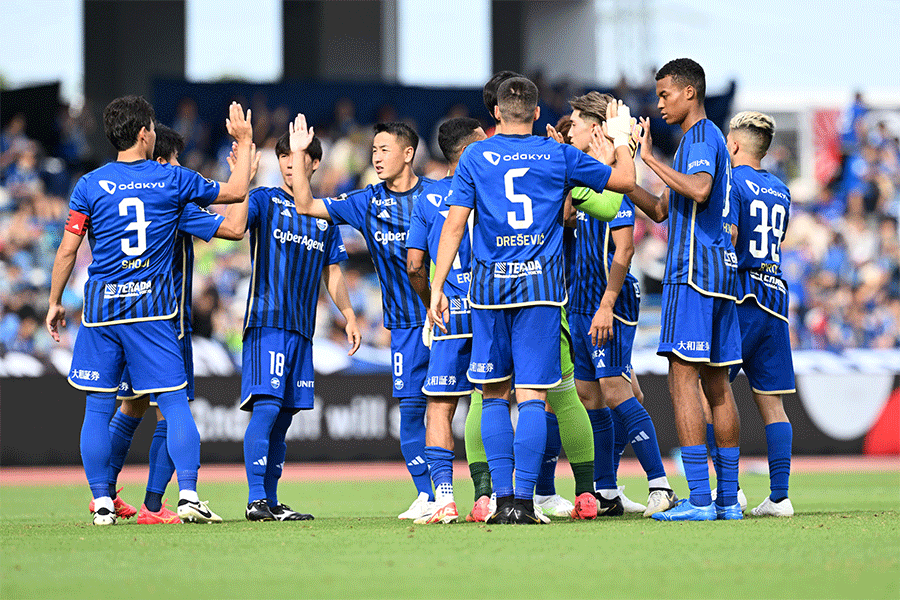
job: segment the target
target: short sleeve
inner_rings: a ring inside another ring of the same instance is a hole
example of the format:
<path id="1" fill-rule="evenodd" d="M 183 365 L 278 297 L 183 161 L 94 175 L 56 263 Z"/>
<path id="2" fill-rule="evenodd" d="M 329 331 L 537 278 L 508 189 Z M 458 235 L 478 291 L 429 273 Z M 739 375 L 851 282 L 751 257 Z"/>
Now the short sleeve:
<path id="1" fill-rule="evenodd" d="M 90 218 L 90 206 L 85 195 L 86 181 L 84 177 L 83 177 L 78 180 L 75 186 L 70 197 L 69 208 L 73 211 L 80 213 Z"/>
<path id="2" fill-rule="evenodd" d="M 428 225 L 424 213 L 424 203 L 428 201 L 424 194 L 418 198 L 411 214 L 410 225 L 406 240 L 407 248 L 411 248 L 420 250 L 427 251 L 427 243 Z"/>
<path id="3" fill-rule="evenodd" d="M 192 203 L 188 203 L 183 210 L 179 221 L 178 228 L 180 232 L 195 236 L 208 242 L 214 237 L 220 225 L 224 219 L 223 215 L 212 213 Z"/>
<path id="4" fill-rule="evenodd" d="M 726 218 L 728 223 L 739 227 L 742 202 L 743 200 L 740 186 L 735 184 L 735 183 L 732 179 L 732 184 L 728 192 L 727 202 L 728 208 L 728 214 Z"/>
<path id="5" fill-rule="evenodd" d="M 220 183 L 203 177 L 198 173 L 184 167 L 177 166 L 175 180 L 177 184 L 179 196 L 183 204 L 187 202 L 192 202 L 197 204 L 202 207 L 212 204 L 218 197 L 220 190 Z"/>
<path id="6" fill-rule="evenodd" d="M 630 198 L 626 195 L 622 200 L 621 205 L 615 216 L 610 222 L 610 228 L 616 228 L 634 226 L 635 222 L 635 212 L 634 205 Z"/>
<path id="7" fill-rule="evenodd" d="M 690 145 L 687 161 L 687 167 L 686 174 L 694 174 L 704 172 L 709 174 L 715 178 L 716 156 L 716 152 L 715 148 L 705 142 L 697 142 Z"/>
<path id="8" fill-rule="evenodd" d="M 567 188 L 579 185 L 589 188 L 597 192 L 604 191 L 612 172 L 610 167 L 571 146 L 563 144 L 559 146 L 563 152 L 566 164 L 567 182 Z"/>
<path id="9" fill-rule="evenodd" d="M 331 265 L 342 262 L 348 259 L 343 240 L 338 227 L 331 225 L 327 235 L 327 264 Z"/>
<path id="10" fill-rule="evenodd" d="M 475 208 L 475 188 L 474 181 L 469 164 L 470 151 L 475 144 L 468 147 L 463 153 L 453 177 L 450 190 L 445 200 L 445 204 L 449 206 L 462 206 L 468 208 Z"/>
<path id="11" fill-rule="evenodd" d="M 363 189 L 336 197 L 324 199 L 325 205 L 333 224 L 346 224 L 363 231 L 365 224 L 365 214 L 373 194 L 372 187 L 369 186 Z"/>

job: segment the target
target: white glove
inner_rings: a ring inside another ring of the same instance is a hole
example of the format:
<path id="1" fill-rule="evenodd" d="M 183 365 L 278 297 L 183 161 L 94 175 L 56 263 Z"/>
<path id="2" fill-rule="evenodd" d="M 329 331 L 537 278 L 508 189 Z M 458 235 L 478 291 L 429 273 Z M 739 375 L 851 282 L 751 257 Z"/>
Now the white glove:
<path id="1" fill-rule="evenodd" d="M 422 341 L 425 346 L 430 349 L 432 344 L 433 336 L 433 328 L 427 319 L 426 319 L 421 332 L 422 337 Z"/>
<path id="2" fill-rule="evenodd" d="M 618 108 L 618 112 L 617 116 L 606 120 L 606 127 L 608 135 L 613 138 L 613 143 L 616 148 L 623 145 L 629 145 L 633 126 L 635 122 L 630 115 L 630 110 L 627 105 L 621 104 Z"/>

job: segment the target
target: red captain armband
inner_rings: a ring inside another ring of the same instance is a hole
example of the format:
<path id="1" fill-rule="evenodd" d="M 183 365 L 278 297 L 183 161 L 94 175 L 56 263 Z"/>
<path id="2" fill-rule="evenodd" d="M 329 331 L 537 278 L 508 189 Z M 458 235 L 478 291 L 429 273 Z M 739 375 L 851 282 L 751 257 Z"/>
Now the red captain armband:
<path id="1" fill-rule="evenodd" d="M 70 209 L 68 217 L 66 222 L 65 229 L 67 231 L 77 235 L 82 236 L 86 233 L 89 221 L 88 216 L 74 210 Z"/>

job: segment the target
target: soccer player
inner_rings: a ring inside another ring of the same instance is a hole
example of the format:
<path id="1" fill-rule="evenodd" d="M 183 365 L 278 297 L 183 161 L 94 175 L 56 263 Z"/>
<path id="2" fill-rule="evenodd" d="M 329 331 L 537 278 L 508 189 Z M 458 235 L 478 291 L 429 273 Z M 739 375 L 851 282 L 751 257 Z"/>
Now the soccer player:
<path id="1" fill-rule="evenodd" d="M 471 317 L 467 298 L 471 277 L 471 244 L 467 231 L 443 289 L 450 302 L 450 319 L 447 335 L 437 331 L 430 345 L 431 353 L 423 391 L 428 397 L 425 452 L 435 491 L 435 499 L 430 513 L 418 518 L 415 523 L 449 523 L 458 520 L 458 512 L 453 494 L 453 471 L 454 445 L 452 421 L 460 396 L 472 394 L 474 388 L 466 376 L 471 350 Z M 438 142 L 449 165 L 448 176 L 425 187 L 413 209 L 407 244 L 407 270 L 411 283 L 425 306 L 430 306 L 429 272 L 431 263 L 429 256 L 436 257 L 441 230 L 449 209 L 443 204 L 448 196 L 453 176 L 461 154 L 469 144 L 486 138 L 478 120 L 462 117 L 448 120 L 439 127 Z M 424 335 L 432 334 L 430 323 L 426 323 Z"/>
<path id="2" fill-rule="evenodd" d="M 418 136 L 407 124 L 396 122 L 375 124 L 372 151 L 372 163 L 381 183 L 334 198 L 316 199 L 294 190 L 298 212 L 336 224 L 347 224 L 361 232 L 366 241 L 381 285 L 384 326 L 391 331 L 391 343 L 394 397 L 400 402 L 400 440 L 401 450 L 418 494 L 408 509 L 398 516 L 402 519 L 416 519 L 428 513 L 434 497 L 425 454 L 425 416 L 427 401 L 422 391 L 430 353 L 421 340 L 426 311 L 406 275 L 407 250 L 406 239 L 413 207 L 423 190 L 433 180 L 415 175 L 412 167 Z"/>
<path id="3" fill-rule="evenodd" d="M 562 382 L 547 392 L 547 441 L 535 489 L 535 505 L 545 516 L 571 517 L 581 519 L 593 519 L 596 515 L 596 501 L 593 495 L 593 474 L 594 452 L 590 421 L 587 413 L 577 396 L 573 379 L 574 365 L 572 361 L 571 343 L 565 309 L 562 307 L 560 345 Z M 466 422 L 466 450 L 476 494 L 476 503 L 470 516 L 473 520 L 483 520 L 492 513 L 488 497 L 491 492 L 490 476 L 481 435 L 482 400 L 480 393 L 474 392 Z M 576 505 L 559 495 L 555 488 L 555 472 L 560 448 L 565 449 L 575 480 Z M 522 76 L 512 71 L 502 71 L 495 74 L 483 87 L 483 104 L 494 119 L 497 103 L 497 89 L 505 80 Z M 495 130 L 502 133 L 502 126 L 498 123 Z"/>
<path id="4" fill-rule="evenodd" d="M 610 221 L 601 221 L 581 211 L 577 212 L 577 235 L 568 309 L 575 353 L 575 385 L 590 417 L 594 436 L 595 462 L 594 473 L 599 516 L 618 516 L 624 514 L 623 501 L 616 480 L 614 415 L 618 418 L 647 474 L 650 492 L 644 517 L 672 508 L 677 499 L 666 477 L 652 419 L 632 391 L 630 358 L 638 317 L 640 298 L 639 284 L 629 270 L 634 250 L 634 209 L 631 200 L 625 196 L 615 217 Z M 592 92 L 569 101 L 573 110 L 568 134 L 575 148 L 588 152 L 593 135 L 602 128 L 608 104 L 615 101 L 611 95 Z"/>
<path id="5" fill-rule="evenodd" d="M 669 358 L 668 380 L 690 496 L 668 511 L 651 515 L 656 520 L 706 520 L 742 518 L 737 498 L 739 418 L 728 380 L 728 366 L 740 362 L 740 336 L 734 299 L 737 260 L 725 229 L 730 169 L 724 135 L 706 116 L 703 103 L 705 95 L 705 74 L 699 63 L 685 58 L 668 62 L 656 73 L 657 104 L 667 124 L 680 124 L 683 134 L 672 168 L 653 157 L 649 120 L 642 117 L 643 132 L 641 158 L 668 186 L 660 198 L 638 186 L 628 197 L 656 223 L 668 219 L 668 248 L 663 286 L 662 323 L 658 353 Z M 720 450 L 721 473 L 715 507 L 712 503 L 707 460 L 705 422 L 699 392 L 700 384 L 711 404 L 716 441 Z"/>
<path id="6" fill-rule="evenodd" d="M 200 437 L 189 408 L 185 390 L 187 379 L 173 319 L 177 313 L 172 280 L 172 264 L 178 220 L 188 201 L 204 206 L 214 202 L 237 203 L 246 196 L 250 177 L 252 126 L 237 103 L 231 105 L 225 127 L 238 143 L 236 167 L 226 183 L 207 180 L 189 169 L 151 161 L 156 140 L 153 109 L 142 97 L 126 96 L 112 101 L 104 111 L 104 129 L 109 140 L 118 151 L 117 160 L 81 177 L 71 195 L 69 216 L 54 264 L 46 325 L 52 337 L 58 342 L 58 325 L 65 325 L 65 310 L 60 301 L 85 233 L 89 234 L 93 259 L 85 286 L 82 323 L 75 344 L 69 380 L 72 385 L 87 392 L 85 417 L 81 432 L 81 455 L 95 506 L 93 522 L 98 525 L 116 524 L 115 508 L 107 486 L 111 449 L 109 430 L 124 365 L 129 363 L 135 393 L 156 394 L 158 405 L 168 423 L 167 447 L 177 472 L 180 491 L 177 512 L 182 521 L 221 521 L 197 495 L 196 486 L 200 449 Z"/>
<path id="7" fill-rule="evenodd" d="M 771 494 L 750 512 L 754 516 L 790 517 L 795 513 L 788 494 L 793 429 L 783 408 L 782 395 L 796 391 L 788 325 L 788 296 L 780 265 L 780 246 L 788 225 L 790 206 L 790 192 L 785 184 L 762 168 L 761 163 L 775 134 L 775 121 L 770 115 L 746 110 L 732 117 L 727 143 L 732 169 L 732 184 L 730 197 L 731 233 L 738 260 L 737 311 L 742 341 L 742 364 L 731 366 L 731 380 L 742 367 L 749 380 L 757 406 L 765 424 Z"/>
<path id="8" fill-rule="evenodd" d="M 256 188 L 250 194 L 248 224 L 251 234 L 252 283 L 249 291 L 243 340 L 242 409 L 252 411 L 244 439 L 244 453 L 249 492 L 245 516 L 250 521 L 280 521 L 311 520 L 313 515 L 296 512 L 278 501 L 277 490 L 286 455 L 286 433 L 296 412 L 314 408 L 312 343 L 320 281 L 324 281 L 326 289 L 347 322 L 345 329 L 351 348 L 348 355 L 354 354 L 362 340 L 339 263 L 347 257 L 339 230 L 323 220 L 301 214 L 297 211 L 292 191 L 301 186 L 309 193 L 309 180 L 319 164 L 323 151 L 312 129 L 307 129 L 304 115 L 299 115 L 275 145 L 284 184 L 278 188 Z"/>
<path id="9" fill-rule="evenodd" d="M 448 308 L 447 298 L 441 291 L 461 241 L 469 215 L 474 208 L 472 285 L 469 298 L 472 307 L 473 347 L 468 373 L 470 381 L 483 384 L 482 436 L 497 500 L 497 510 L 487 521 L 495 523 L 542 523 L 534 512 L 533 493 L 544 450 L 547 432 L 544 406 L 548 390 L 561 382 L 560 354 L 561 310 L 566 295 L 562 249 L 564 200 L 572 185 L 628 192 L 634 187 L 634 165 L 627 148 L 631 128 L 630 117 L 622 116 L 611 123 L 620 160 L 612 169 L 574 148 L 531 135 L 534 120 L 539 116 L 536 85 L 524 78 L 514 77 L 499 85 L 495 114 L 502 133 L 468 147 L 461 158 L 446 202 L 450 207 L 439 244 L 429 317 L 446 333 L 443 314 Z M 509 416 L 511 380 L 515 374 L 519 418 L 515 435 Z M 512 483 L 513 464 L 516 470 L 516 488 Z"/>
<path id="10" fill-rule="evenodd" d="M 139 512 L 119 497 L 116 488 L 117 479 L 131 445 L 134 434 L 149 406 L 157 404 L 149 395 L 133 395 L 130 374 L 126 365 L 117 396 L 122 403 L 109 425 L 112 447 L 109 476 L 109 491 L 119 518 L 129 518 L 137 513 L 137 524 L 167 524 L 180 523 L 178 516 L 163 504 L 163 493 L 174 472 L 174 467 L 166 447 L 168 425 L 157 406 L 157 424 L 149 452 L 149 474 L 144 503 Z M 194 257 L 193 236 L 208 242 L 213 238 L 241 240 L 246 229 L 247 201 L 229 205 L 223 215 L 209 212 L 192 203 L 185 206 L 179 219 L 172 270 L 177 310 L 176 329 L 188 382 L 186 392 L 189 402 L 194 400 L 193 360 L 191 338 L 191 305 Z M 162 125 L 157 125 L 153 157 L 158 163 L 179 166 L 178 157 L 184 148 L 184 139 L 177 131 Z M 259 163 L 259 155 L 252 144 L 253 163 L 251 169 L 251 180 Z M 236 146 L 228 160 L 234 168 Z M 88 509 L 94 513 L 92 501 Z"/>

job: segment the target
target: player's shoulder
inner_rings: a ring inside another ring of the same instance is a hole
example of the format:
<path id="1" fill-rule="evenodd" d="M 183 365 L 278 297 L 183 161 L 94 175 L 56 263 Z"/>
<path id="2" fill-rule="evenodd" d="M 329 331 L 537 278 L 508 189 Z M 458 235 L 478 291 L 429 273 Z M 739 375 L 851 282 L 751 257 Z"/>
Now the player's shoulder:
<path id="1" fill-rule="evenodd" d="M 251 199 L 273 196 L 283 197 L 285 194 L 284 190 L 278 187 L 259 186 L 251 190 L 249 193 Z"/>

